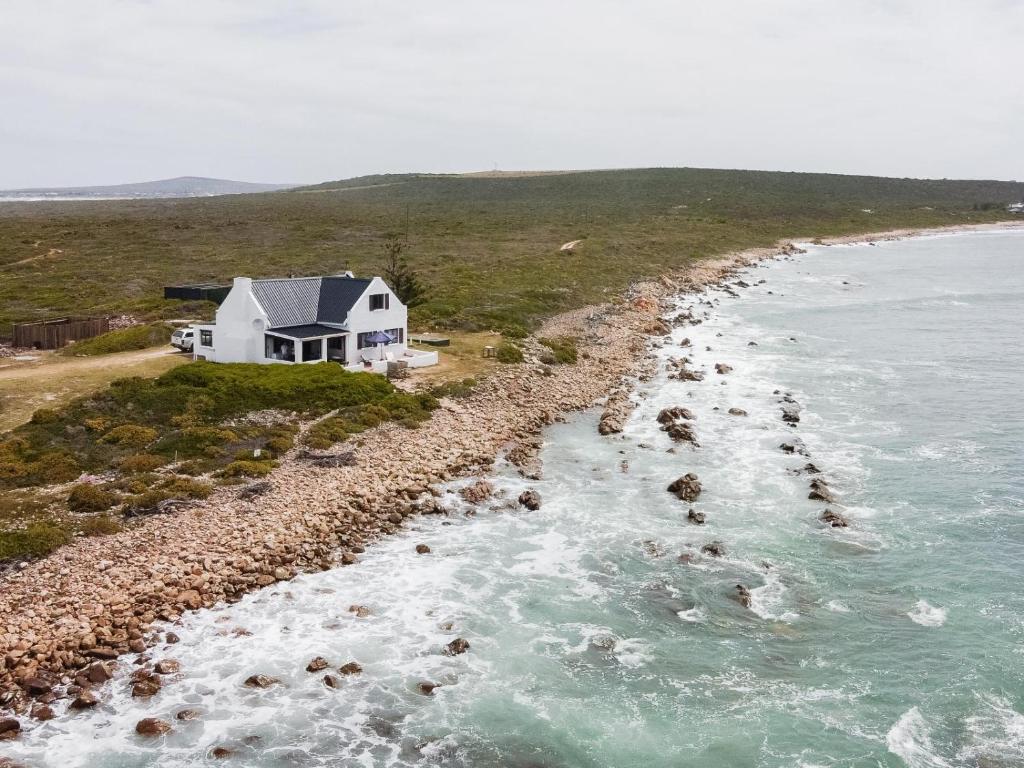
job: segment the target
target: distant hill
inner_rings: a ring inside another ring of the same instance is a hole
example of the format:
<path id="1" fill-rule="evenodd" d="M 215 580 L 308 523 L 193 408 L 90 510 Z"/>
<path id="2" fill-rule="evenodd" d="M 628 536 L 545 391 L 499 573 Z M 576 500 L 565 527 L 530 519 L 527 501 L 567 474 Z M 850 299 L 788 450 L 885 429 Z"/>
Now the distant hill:
<path id="1" fill-rule="evenodd" d="M 19 200 L 80 199 L 132 199 L 200 197 L 277 191 L 291 188 L 296 185 L 255 183 L 191 176 L 146 182 L 99 186 L 48 188 L 31 188 L 7 190 L 0 190 L 0 199 Z"/>

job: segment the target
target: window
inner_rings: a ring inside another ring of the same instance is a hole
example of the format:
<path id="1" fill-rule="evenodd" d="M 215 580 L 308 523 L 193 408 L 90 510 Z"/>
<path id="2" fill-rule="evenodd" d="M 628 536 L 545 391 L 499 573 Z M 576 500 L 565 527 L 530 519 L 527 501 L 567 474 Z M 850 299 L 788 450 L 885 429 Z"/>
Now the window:
<path id="1" fill-rule="evenodd" d="M 371 311 L 381 310 L 385 310 L 389 308 L 389 294 L 385 293 L 379 294 L 370 294 L 370 307 Z"/>
<path id="2" fill-rule="evenodd" d="M 379 332 L 375 331 L 358 333 L 357 338 L 357 349 L 371 348 L 379 345 L 368 340 L 369 338 Z M 404 329 L 399 328 L 383 331 L 393 338 L 392 343 L 400 343 L 404 342 Z"/>
<path id="3" fill-rule="evenodd" d="M 213 334 L 212 330 L 202 329 L 200 331 L 200 345 L 206 347 L 213 347 Z"/>
<path id="4" fill-rule="evenodd" d="M 265 337 L 265 357 L 269 359 L 294 362 L 295 358 L 295 352 L 293 342 L 287 339 L 267 334 Z"/>
<path id="5" fill-rule="evenodd" d="M 327 360 L 341 363 L 345 362 L 345 336 L 339 336 L 333 337 L 327 339 Z"/>
<path id="6" fill-rule="evenodd" d="M 323 339 L 315 339 L 302 342 L 302 361 L 320 361 L 323 356 Z"/>
<path id="7" fill-rule="evenodd" d="M 385 331 L 388 334 L 394 339 L 394 343 L 404 343 L 404 328 L 396 328 Z"/>

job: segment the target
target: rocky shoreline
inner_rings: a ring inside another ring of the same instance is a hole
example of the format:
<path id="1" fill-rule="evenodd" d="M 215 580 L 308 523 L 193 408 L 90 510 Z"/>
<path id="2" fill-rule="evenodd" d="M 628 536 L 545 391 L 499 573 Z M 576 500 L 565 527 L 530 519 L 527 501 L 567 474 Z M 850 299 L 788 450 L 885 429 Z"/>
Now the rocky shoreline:
<path id="1" fill-rule="evenodd" d="M 156 641 L 172 642 L 171 634 L 153 630 L 156 622 L 172 622 L 184 612 L 236 600 L 248 592 L 294 577 L 299 571 L 325 569 L 353 563 L 374 539 L 397 530 L 412 515 L 442 512 L 435 486 L 455 477 L 484 473 L 499 455 L 508 457 L 527 477 L 540 470 L 535 465 L 539 431 L 564 412 L 586 408 L 607 397 L 601 425 L 606 434 L 620 431 L 632 408 L 629 381 L 650 372 L 649 338 L 667 333 L 661 301 L 669 295 L 699 290 L 758 260 L 792 252 L 790 245 L 701 262 L 682 273 L 633 286 L 620 302 L 566 313 L 548 321 L 539 335 L 578 337 L 579 363 L 550 367 L 540 364 L 541 345 L 527 342 L 527 362 L 499 369 L 465 398 L 448 401 L 417 431 L 386 425 L 363 434 L 353 449 L 353 461 L 342 466 L 315 466 L 297 456 L 286 458 L 259 495 L 224 489 L 195 507 L 144 521 L 131 529 L 111 536 L 81 540 L 3 577 L 0 598 L 0 709 L 9 708 L 16 717 L 3 718 L 0 739 L 18 736 L 17 716 L 52 717 L 50 706 L 59 698 L 71 699 L 71 707 L 88 708 L 98 701 L 92 689 L 110 679 L 120 654 L 143 653 Z M 132 681 L 142 697 L 159 691 L 160 671 L 156 668 Z M 859 236 L 864 241 L 915 234 L 906 232 Z"/>

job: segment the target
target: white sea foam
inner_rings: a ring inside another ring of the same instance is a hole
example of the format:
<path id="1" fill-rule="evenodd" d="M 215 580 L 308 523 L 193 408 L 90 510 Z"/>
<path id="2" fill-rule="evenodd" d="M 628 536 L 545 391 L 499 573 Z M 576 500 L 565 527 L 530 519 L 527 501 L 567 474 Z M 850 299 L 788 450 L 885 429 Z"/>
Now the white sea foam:
<path id="1" fill-rule="evenodd" d="M 831 611 L 839 613 L 847 613 L 851 610 L 843 603 L 837 600 L 832 600 L 826 603 L 826 607 Z"/>
<path id="2" fill-rule="evenodd" d="M 908 612 L 907 615 L 914 622 L 923 626 L 936 628 L 943 626 L 947 617 L 947 609 L 930 605 L 928 602 L 922 599 L 916 603 L 914 609 Z"/>
<path id="3" fill-rule="evenodd" d="M 976 713 L 965 719 L 964 725 L 970 736 L 969 743 L 964 746 L 957 757 L 966 763 L 974 764 L 985 762 L 1003 765 L 1024 765 L 1024 714 L 1017 711 L 1005 697 L 989 694 L 978 696 L 980 707 Z"/>
<path id="4" fill-rule="evenodd" d="M 886 736 L 886 743 L 889 751 L 901 758 L 909 768 L 948 768 L 950 764 L 936 753 L 928 724 L 917 707 L 913 707 L 901 716 L 888 732 Z"/>
<path id="5" fill-rule="evenodd" d="M 707 620 L 707 612 L 702 608 L 698 606 L 693 607 L 693 608 L 676 612 L 679 618 L 686 622 L 693 623 L 705 623 Z"/>

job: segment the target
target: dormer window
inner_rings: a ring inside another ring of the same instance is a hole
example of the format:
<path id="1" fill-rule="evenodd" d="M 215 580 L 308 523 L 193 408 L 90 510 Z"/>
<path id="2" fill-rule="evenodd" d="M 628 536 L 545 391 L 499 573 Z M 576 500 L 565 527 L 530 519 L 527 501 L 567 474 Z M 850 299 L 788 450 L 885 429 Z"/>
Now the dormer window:
<path id="1" fill-rule="evenodd" d="M 389 293 L 382 293 L 378 294 L 370 294 L 370 311 L 385 310 L 389 308 Z"/>

